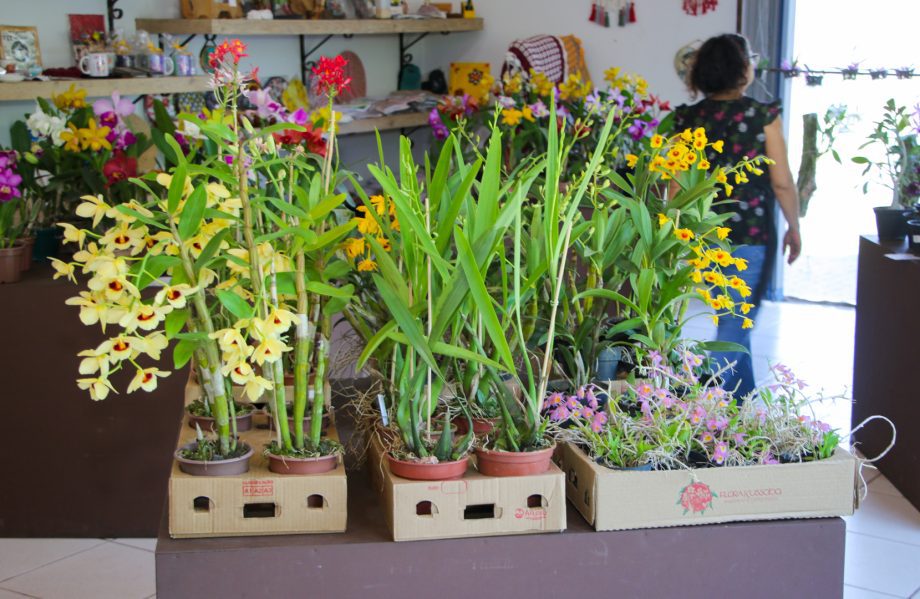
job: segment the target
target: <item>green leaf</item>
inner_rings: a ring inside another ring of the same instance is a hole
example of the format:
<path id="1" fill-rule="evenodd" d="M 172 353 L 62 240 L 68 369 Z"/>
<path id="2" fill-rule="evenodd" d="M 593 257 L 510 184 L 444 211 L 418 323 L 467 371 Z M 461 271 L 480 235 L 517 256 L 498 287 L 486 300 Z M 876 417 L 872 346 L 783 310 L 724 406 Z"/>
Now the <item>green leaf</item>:
<path id="1" fill-rule="evenodd" d="M 183 339 L 176 344 L 173 350 L 173 360 L 175 369 L 181 369 L 188 363 L 197 348 L 198 343 L 190 340 Z"/>
<path id="2" fill-rule="evenodd" d="M 235 293 L 224 290 L 218 290 L 216 294 L 221 304 L 230 312 L 239 319 L 247 319 L 252 317 L 253 313 L 253 309 L 245 300 Z"/>
<path id="3" fill-rule="evenodd" d="M 162 101 L 157 99 L 153 101 L 154 120 L 155 128 L 165 134 L 174 135 L 176 130 L 176 127 L 172 118 L 168 113 Z"/>
<path id="4" fill-rule="evenodd" d="M 187 165 L 181 162 L 174 170 L 171 182 L 168 191 L 168 196 L 167 209 L 170 214 L 175 214 L 180 202 L 184 195 L 185 185 L 185 181 L 187 177 Z M 165 138 L 168 140 L 172 138 Z"/>
<path id="5" fill-rule="evenodd" d="M 202 184 L 196 187 L 186 202 L 180 216 L 178 229 L 181 240 L 187 240 L 193 237 L 197 232 L 201 223 L 207 201 L 207 191 L 205 185 Z"/>
<path id="6" fill-rule="evenodd" d="M 144 215 L 139 212 L 124 205 L 118 205 L 114 208 L 122 213 L 133 217 L 145 224 L 164 230 L 168 230 L 168 227 L 154 219 Z"/>
<path id="7" fill-rule="evenodd" d="M 615 301 L 627 306 L 635 312 L 639 313 L 641 312 L 639 308 L 634 302 L 617 292 L 607 289 L 589 289 L 578 294 L 572 299 L 574 301 L 588 297 L 598 297 Z"/>
<path id="8" fill-rule="evenodd" d="M 870 162 L 869 159 L 861 156 L 857 156 L 852 158 L 851 159 L 852 162 L 858 164 L 867 164 Z"/>
<path id="9" fill-rule="evenodd" d="M 712 352 L 738 352 L 746 354 L 750 354 L 749 350 L 742 345 L 733 342 L 723 341 L 717 341 L 713 341 L 701 342 L 697 344 L 700 349 Z"/>
<path id="10" fill-rule="evenodd" d="M 358 225 L 354 220 L 350 220 L 320 235 L 311 241 L 307 241 L 304 249 L 307 253 L 327 248 L 329 246 L 338 242 Z"/>
<path id="11" fill-rule="evenodd" d="M 503 329 L 492 304 L 492 299 L 486 287 L 482 276 L 476 264 L 474 255 L 469 243 L 461 230 L 456 228 L 455 233 L 458 257 L 466 277 L 470 289 L 470 293 L 482 318 L 483 323 L 507 370 L 511 372 L 515 371 L 514 361 Z"/>
<path id="12" fill-rule="evenodd" d="M 389 338 L 397 326 L 396 320 L 389 322 L 370 338 L 358 358 L 356 365 L 356 370 L 361 370 L 380 345 Z"/>
<path id="13" fill-rule="evenodd" d="M 281 199 L 270 196 L 266 198 L 271 205 L 278 209 L 278 210 L 301 220 L 309 220 L 308 213 L 296 206 Z"/>
<path id="14" fill-rule="evenodd" d="M 185 308 L 186 309 L 178 309 L 174 310 L 167 315 L 165 319 L 165 330 L 167 337 L 172 338 L 182 330 L 186 323 L 190 315 L 189 309 Z"/>
<path id="15" fill-rule="evenodd" d="M 414 348 L 426 363 L 430 369 L 440 377 L 440 372 L 422 329 L 419 319 L 412 314 L 408 306 L 402 302 L 398 295 L 380 275 L 374 274 L 373 279 L 383 300 L 400 329 L 406 336 L 410 347 Z"/>
<path id="16" fill-rule="evenodd" d="M 136 267 L 139 273 L 141 268 L 143 269 L 138 278 L 136 285 L 138 289 L 142 290 L 151 284 L 153 280 L 157 279 L 162 276 L 169 268 L 177 266 L 181 264 L 181 260 L 177 257 L 164 255 L 147 256 L 144 261 L 138 263 Z"/>
<path id="17" fill-rule="evenodd" d="M 231 230 L 227 228 L 220 230 L 208 243 L 199 255 L 194 265 L 196 272 L 207 266 L 207 265 L 219 249 L 221 245 L 230 234 Z"/>
<path id="18" fill-rule="evenodd" d="M 349 299 L 353 296 L 354 286 L 349 284 L 342 287 L 337 287 L 323 283 L 314 281 L 308 281 L 305 285 L 306 291 L 330 297 L 342 299 Z"/>

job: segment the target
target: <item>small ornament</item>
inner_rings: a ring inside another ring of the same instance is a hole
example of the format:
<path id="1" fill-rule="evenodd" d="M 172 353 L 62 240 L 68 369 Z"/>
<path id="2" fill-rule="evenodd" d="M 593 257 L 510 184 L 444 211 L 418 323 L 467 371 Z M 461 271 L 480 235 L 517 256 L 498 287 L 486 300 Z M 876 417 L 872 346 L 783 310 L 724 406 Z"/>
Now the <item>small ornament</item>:
<path id="1" fill-rule="evenodd" d="M 591 10 L 589 20 L 590 22 L 595 23 L 597 22 L 598 6 L 598 5 L 595 1 L 591 6 Z"/>
<path id="2" fill-rule="evenodd" d="M 637 21 L 635 9 L 635 2 L 629 2 L 628 19 L 628 23 L 636 23 Z"/>
<path id="3" fill-rule="evenodd" d="M 910 67 L 903 67 L 895 69 L 896 78 L 900 79 L 911 79 L 914 74 L 914 68 Z"/>
<path id="4" fill-rule="evenodd" d="M 814 87 L 821 86 L 823 82 L 823 75 L 810 73 L 806 72 L 805 77 L 807 86 Z"/>
<path id="5" fill-rule="evenodd" d="M 869 73 L 872 80 L 877 80 L 886 78 L 888 74 L 888 70 L 885 68 L 879 68 L 877 69 L 870 69 Z"/>
<path id="6" fill-rule="evenodd" d="M 845 68 L 840 71 L 842 75 L 844 80 L 855 80 L 859 72 L 859 67 L 858 63 L 852 63 Z"/>

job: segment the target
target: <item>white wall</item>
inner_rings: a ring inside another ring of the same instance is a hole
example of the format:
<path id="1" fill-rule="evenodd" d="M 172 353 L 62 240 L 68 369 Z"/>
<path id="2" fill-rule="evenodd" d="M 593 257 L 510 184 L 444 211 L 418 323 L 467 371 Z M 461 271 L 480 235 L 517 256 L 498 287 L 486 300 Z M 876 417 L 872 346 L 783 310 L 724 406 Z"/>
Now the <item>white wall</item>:
<path id="1" fill-rule="evenodd" d="M 588 66 L 598 82 L 607 66 L 619 66 L 647 77 L 651 91 L 673 102 L 686 101 L 686 93 L 672 66 L 675 51 L 688 42 L 735 29 L 736 1 L 723 0 L 717 10 L 704 16 L 693 17 L 683 14 L 679 0 L 641 0 L 636 2 L 638 22 L 624 27 L 604 28 L 587 22 L 590 0 L 477 0 L 474 5 L 487 24 L 482 32 L 430 36 L 411 50 L 423 73 L 441 67 L 446 73 L 451 61 L 489 61 L 497 75 L 509 44 L 512 40 L 541 33 L 578 35 L 584 41 Z M 0 22 L 10 25 L 37 26 L 44 66 L 70 66 L 67 13 L 104 13 L 105 0 L 3 0 Z M 322 53 L 331 55 L 346 49 L 356 52 L 365 64 L 369 94 L 383 94 L 395 87 L 398 64 L 398 45 L 396 36 L 368 36 L 349 39 L 335 38 L 322 49 Z M 299 74 L 297 37 L 267 38 L 243 38 L 250 46 L 251 64 L 257 64 L 263 76 Z M 179 13 L 177 0 L 119 0 L 126 16 L 115 26 L 131 31 L 136 17 L 177 18 Z M 343 142 L 346 163 L 354 166 L 374 160 L 376 153 L 371 135 Z M 0 103 L 0 144 L 8 143 L 9 124 L 33 108 L 32 102 Z M 418 142 L 427 139 L 427 133 L 419 132 L 413 136 Z M 388 146 L 394 145 L 396 135 L 385 136 Z M 191 44 L 197 53 L 201 43 L 199 37 Z M 307 38 L 308 47 L 316 42 L 318 38 Z"/>

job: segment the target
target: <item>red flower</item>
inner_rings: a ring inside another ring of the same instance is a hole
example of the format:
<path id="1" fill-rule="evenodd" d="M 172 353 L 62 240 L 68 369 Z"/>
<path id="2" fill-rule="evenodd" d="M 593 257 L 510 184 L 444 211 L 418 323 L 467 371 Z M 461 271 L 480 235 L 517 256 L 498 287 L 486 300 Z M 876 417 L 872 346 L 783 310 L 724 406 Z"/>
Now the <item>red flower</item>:
<path id="1" fill-rule="evenodd" d="M 116 151 L 111 159 L 104 164 L 103 169 L 103 173 L 107 180 L 106 188 L 123 181 L 137 176 L 137 162 L 136 158 L 130 157 L 121 151 Z"/>
<path id="2" fill-rule="evenodd" d="M 349 62 L 340 55 L 332 59 L 325 57 L 321 57 L 318 63 L 312 70 L 314 80 L 313 84 L 317 93 L 321 95 L 336 96 L 349 87 L 351 81 L 351 77 L 345 77 L 344 68 Z"/>
<path id="3" fill-rule="evenodd" d="M 273 134 L 274 139 L 279 145 L 294 146 L 303 145 L 308 152 L 316 154 L 320 156 L 325 157 L 327 145 L 322 136 L 322 132 L 313 129 L 312 124 L 305 124 L 306 131 L 299 131 L 291 129 L 287 129 Z"/>
<path id="4" fill-rule="evenodd" d="M 248 56 L 246 52 L 247 46 L 237 39 L 235 40 L 222 42 L 209 56 L 209 65 L 212 69 L 216 69 L 224 60 L 228 55 L 232 56 L 233 63 L 238 65 L 241 58 Z"/>

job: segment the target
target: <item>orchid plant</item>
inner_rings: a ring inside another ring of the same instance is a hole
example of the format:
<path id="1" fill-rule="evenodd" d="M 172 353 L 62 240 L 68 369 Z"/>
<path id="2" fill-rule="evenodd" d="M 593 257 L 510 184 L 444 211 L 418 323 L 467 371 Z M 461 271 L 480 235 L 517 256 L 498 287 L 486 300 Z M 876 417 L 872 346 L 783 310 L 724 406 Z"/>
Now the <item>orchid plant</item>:
<path id="1" fill-rule="evenodd" d="M 152 174 L 133 181 L 151 200 L 111 206 L 100 197 L 86 196 L 79 212 L 90 215 L 95 225 L 108 218 L 116 223 L 102 234 L 66 226 L 65 239 L 82 247 L 71 262 L 54 261 L 59 276 L 73 278 L 77 268 L 89 277 L 87 289 L 67 303 L 79 306 L 81 319 L 86 325 L 116 326 L 119 332 L 96 348 L 82 352 L 80 388 L 88 389 L 93 399 L 103 399 L 115 389 L 109 377 L 121 368 L 137 369 L 127 391 L 156 389 L 157 379 L 168 374 L 155 366 L 143 366 L 141 358 L 157 360 L 172 339 L 174 367 L 181 368 L 194 357 L 206 409 L 215 417 L 216 439 L 200 440 L 187 457 L 213 455 L 222 460 L 246 452 L 236 436 L 231 384 L 239 385 L 253 402 L 269 393 L 277 435 L 267 452 L 289 457 L 316 457 L 340 451 L 338 444 L 322 437 L 321 421 L 328 388 L 330 316 L 351 298 L 350 288 L 338 285 L 342 264 L 337 260 L 338 242 L 355 226 L 337 212 L 345 196 L 333 192 L 338 179 L 331 151 L 322 158 L 308 153 L 303 146 L 276 141 L 275 136 L 304 131 L 303 127 L 288 121 L 257 129 L 238 110 L 239 89 L 251 77 L 238 68 L 246 46 L 235 40 L 220 44 L 210 58 L 215 66 L 211 81 L 221 107 L 216 119 L 203 120 L 192 114 L 181 118 L 194 126 L 213 152 L 189 152 L 171 134 L 164 137 L 176 166 L 171 173 Z M 288 428 L 282 356 L 293 351 L 295 355 L 294 434 Z M 302 427 L 308 399 L 308 386 L 312 386 L 312 428 L 308 437 Z M 154 294 L 142 293 L 164 275 L 169 282 Z"/>
<path id="2" fill-rule="evenodd" d="M 575 442 L 603 465 L 618 469 L 665 469 L 772 464 L 826 459 L 833 455 L 841 439 L 840 434 L 827 424 L 815 419 L 813 405 L 824 398 L 806 396 L 807 385 L 786 366 L 776 365 L 771 369 L 776 382 L 759 389 L 760 402 L 738 402 L 731 392 L 720 387 L 711 375 L 700 375 L 703 356 L 682 348 L 680 365 L 674 369 L 657 351 L 650 353 L 642 369 L 643 379 L 628 386 L 626 392 L 618 395 L 607 389 L 593 385 L 582 387 L 569 395 L 554 393 L 547 397 L 542 410 L 552 420 L 557 437 Z"/>
<path id="3" fill-rule="evenodd" d="M 121 203 L 134 198 L 135 189 L 128 179 L 138 176 L 138 159 L 151 145 L 148 136 L 133 127 L 129 118 L 134 112 L 134 105 L 116 92 L 109 98 L 100 99 L 91 105 L 86 102 L 86 91 L 72 85 L 68 90 L 53 97 L 51 102 L 38 97 L 36 109 L 23 121 L 16 121 L 11 128 L 12 147 L 23 158 L 19 161 L 24 195 L 28 201 L 41 204 L 36 212 L 44 226 L 72 216 L 79 197 L 86 194 L 105 195 L 110 203 Z"/>
<path id="4" fill-rule="evenodd" d="M 894 99 L 889 99 L 885 105 L 883 114 L 865 143 L 860 146 L 860 150 L 867 148 L 876 148 L 884 151 L 884 156 L 880 159 L 869 156 L 857 156 L 852 158 L 852 162 L 865 167 L 862 174 L 866 175 L 873 171 L 883 178 L 886 186 L 893 190 L 891 207 L 909 207 L 920 198 L 920 107 L 914 106 L 913 111 L 905 106 L 899 106 Z M 863 184 L 863 194 L 868 192 L 869 180 Z"/>
<path id="5" fill-rule="evenodd" d="M 11 248 L 20 236 L 26 229 L 29 222 L 28 214 L 23 214 L 23 209 L 27 209 L 27 204 L 23 201 L 21 188 L 22 178 L 19 174 L 17 155 L 15 151 L 0 151 L 0 249 Z"/>

